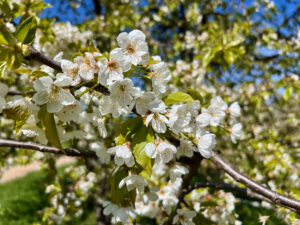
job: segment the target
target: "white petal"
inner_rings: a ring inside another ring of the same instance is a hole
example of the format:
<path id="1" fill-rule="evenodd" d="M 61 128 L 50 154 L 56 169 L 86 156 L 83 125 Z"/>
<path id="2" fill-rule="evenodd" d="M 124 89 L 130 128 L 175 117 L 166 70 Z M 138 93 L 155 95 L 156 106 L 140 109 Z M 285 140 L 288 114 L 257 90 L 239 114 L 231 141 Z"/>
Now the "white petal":
<path id="1" fill-rule="evenodd" d="M 118 62 L 123 60 L 124 58 L 124 56 L 121 48 L 117 48 L 113 49 L 110 53 L 110 60 L 114 60 L 118 61 Z"/>
<path id="2" fill-rule="evenodd" d="M 124 164 L 124 159 L 120 157 L 119 157 L 116 155 L 114 159 L 116 165 L 120 166 Z"/>
<path id="3" fill-rule="evenodd" d="M 128 33 L 124 32 L 123 32 L 119 34 L 117 38 L 117 41 L 120 47 L 122 48 L 126 48 L 127 45 L 129 41 L 128 37 Z"/>
<path id="4" fill-rule="evenodd" d="M 201 127 L 205 127 L 209 125 L 210 124 L 211 116 L 211 115 L 207 113 L 203 113 L 199 115 L 196 119 L 197 125 L 199 125 Z"/>
<path id="5" fill-rule="evenodd" d="M 230 107 L 229 109 L 231 116 L 235 117 L 239 117 L 241 114 L 241 109 L 238 103 L 236 102 L 234 102 Z"/>
<path id="6" fill-rule="evenodd" d="M 155 144 L 151 143 L 147 143 L 145 147 L 145 153 L 151 158 L 155 158 L 156 156 L 156 148 Z"/>
<path id="7" fill-rule="evenodd" d="M 154 114 L 149 114 L 146 119 L 145 124 L 147 126 L 148 126 L 150 122 L 153 118 Z"/>
<path id="8" fill-rule="evenodd" d="M 0 97 L 2 97 L 6 96 L 6 95 L 8 92 L 8 86 L 2 83 L 0 83 Z"/>
<path id="9" fill-rule="evenodd" d="M 54 83 L 55 85 L 59 87 L 70 86 L 72 84 L 73 80 L 68 76 L 64 74 L 60 73 L 58 75 L 57 73 L 56 79 Z"/>
<path id="10" fill-rule="evenodd" d="M 75 99 L 73 95 L 70 92 L 63 89 L 62 88 L 59 92 L 59 95 L 58 93 L 57 97 L 63 106 L 64 105 L 71 105 L 75 103 Z"/>
<path id="11" fill-rule="evenodd" d="M 145 34 L 141 31 L 136 29 L 134 30 L 133 30 L 129 33 L 129 37 L 131 38 L 135 38 L 143 40 L 147 39 L 146 38 Z"/>
<path id="12" fill-rule="evenodd" d="M 43 76 L 45 77 L 38 78 L 38 79 L 34 81 L 33 85 L 35 90 L 39 92 L 40 91 L 50 90 L 51 86 L 53 82 L 52 78 L 48 76 Z"/>
<path id="13" fill-rule="evenodd" d="M 149 108 L 152 112 L 161 113 L 165 113 L 166 111 L 166 107 L 164 102 L 160 100 L 157 100 L 157 99 L 149 103 Z"/>
<path id="14" fill-rule="evenodd" d="M 131 157 L 125 161 L 125 162 L 127 166 L 127 167 L 131 167 L 135 164 L 133 156 L 131 154 Z"/>
<path id="15" fill-rule="evenodd" d="M 55 113 L 60 111 L 63 107 L 63 106 L 59 100 L 60 99 L 51 98 L 47 105 L 47 111 L 50 113 Z"/>
<path id="16" fill-rule="evenodd" d="M 49 91 L 48 93 L 45 89 L 45 91 L 41 91 L 36 93 L 35 95 L 34 93 L 33 100 L 34 102 L 39 105 L 42 105 L 48 102 L 50 97 Z"/>
<path id="17" fill-rule="evenodd" d="M 0 95 L 0 113 L 1 113 L 6 103 L 6 100 L 2 97 Z"/>
<path id="18" fill-rule="evenodd" d="M 152 119 L 151 123 L 154 130 L 158 133 L 165 133 L 166 131 L 166 126 L 165 122 L 164 122 L 159 119 Z"/>

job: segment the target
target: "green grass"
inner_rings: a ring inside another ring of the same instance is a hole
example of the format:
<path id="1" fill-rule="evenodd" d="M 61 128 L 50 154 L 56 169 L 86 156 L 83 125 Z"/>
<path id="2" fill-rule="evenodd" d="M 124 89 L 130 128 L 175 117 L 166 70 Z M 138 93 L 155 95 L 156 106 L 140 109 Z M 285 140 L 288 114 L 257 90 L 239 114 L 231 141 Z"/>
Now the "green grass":
<path id="1" fill-rule="evenodd" d="M 23 177 L 0 185 L 0 225 L 29 225 L 35 222 L 41 221 L 42 214 L 38 212 L 46 206 L 47 202 L 47 197 L 45 193 L 45 186 L 44 186 L 46 175 L 45 177 L 45 173 L 39 172 L 33 172 Z"/>
<path id="2" fill-rule="evenodd" d="M 47 194 L 45 193 L 45 189 L 46 173 L 42 171 L 37 171 L 28 174 L 28 175 L 0 185 L 0 225 L 32 225 L 33 223 L 42 222 L 42 209 L 47 206 Z M 68 223 L 74 225 L 96 225 L 96 214 L 91 212 L 91 209 L 87 209 L 82 218 L 77 219 Z M 60 167 L 59 170 L 63 170 Z"/>

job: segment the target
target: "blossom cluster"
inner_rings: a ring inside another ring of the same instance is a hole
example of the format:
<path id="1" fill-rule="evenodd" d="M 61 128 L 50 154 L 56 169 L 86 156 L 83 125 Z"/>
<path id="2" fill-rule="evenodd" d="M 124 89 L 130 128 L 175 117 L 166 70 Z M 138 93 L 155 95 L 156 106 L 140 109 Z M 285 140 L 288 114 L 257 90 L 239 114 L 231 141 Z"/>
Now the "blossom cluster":
<path id="1" fill-rule="evenodd" d="M 183 101 L 179 98 L 173 104 L 168 104 L 164 101 L 169 95 L 176 94 L 176 88 L 169 88 L 168 83 L 171 79 L 172 75 L 166 63 L 158 56 L 150 56 L 145 34 L 139 30 L 134 30 L 128 33 L 124 32 L 118 35 L 117 40 L 118 46 L 108 53 L 92 52 L 86 52 L 71 60 L 64 59 L 61 52 L 53 59 L 61 65 L 62 71 L 58 73 L 48 67 L 41 67 L 42 75 L 33 81 L 34 94 L 32 98 L 16 97 L 6 103 L 6 96 L 8 89 L 2 84 L 0 90 L 0 108 L 15 108 L 20 105 L 22 109 L 30 110 L 30 115 L 19 132 L 30 138 L 37 137 L 40 143 L 47 144 L 47 137 L 39 124 L 41 119 L 38 115 L 41 107 L 45 107 L 48 113 L 55 115 L 56 127 L 61 143 L 74 139 L 79 139 L 78 146 L 88 147 L 96 153 L 101 163 L 106 164 L 119 168 L 123 167 L 130 172 L 117 184 L 120 190 L 125 188 L 129 192 L 136 191 L 135 210 L 131 207 L 123 207 L 102 199 L 101 203 L 105 207 L 104 214 L 113 214 L 113 221 L 126 223 L 130 217 L 137 215 L 143 215 L 163 221 L 172 213 L 172 209 L 178 202 L 178 196 L 182 183 L 182 177 L 190 172 L 187 168 L 176 161 L 182 157 L 192 157 L 196 151 L 206 158 L 210 158 L 216 145 L 216 135 L 212 133 L 210 128 L 220 126 L 230 132 L 232 142 L 236 143 L 238 139 L 242 138 L 242 125 L 238 121 L 241 114 L 241 109 L 237 101 L 229 106 L 218 96 L 213 96 L 207 107 L 201 106 L 199 100 Z M 104 141 L 114 132 L 114 119 L 124 119 L 130 117 L 140 118 L 143 122 L 143 126 L 154 132 L 153 141 L 147 141 L 143 149 L 146 157 L 154 162 L 151 172 L 151 177 L 143 176 L 134 172 L 134 166 L 139 164 L 139 160 L 133 152 L 130 139 L 120 144 L 108 144 Z M 178 210 L 173 223 L 193 224 L 192 219 L 196 213 L 187 209 Z M 108 88 L 110 95 L 93 94 L 93 88 L 82 87 L 82 83 L 100 84 Z M 143 71 L 142 77 L 147 85 L 143 87 L 136 87 L 133 80 L 129 78 L 139 71 Z M 65 128 L 70 126 L 71 122 L 80 124 L 83 129 L 71 131 Z M 179 147 L 166 137 L 168 132 L 179 140 Z M 110 160 L 114 157 L 114 165 Z M 90 186 L 82 189 L 90 190 Z"/>

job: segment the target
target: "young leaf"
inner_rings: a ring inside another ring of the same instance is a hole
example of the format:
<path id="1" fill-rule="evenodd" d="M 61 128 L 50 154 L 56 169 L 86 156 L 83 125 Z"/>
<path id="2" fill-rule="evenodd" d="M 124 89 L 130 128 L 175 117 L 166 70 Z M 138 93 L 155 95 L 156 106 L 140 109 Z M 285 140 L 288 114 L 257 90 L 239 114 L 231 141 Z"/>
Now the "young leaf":
<path id="1" fill-rule="evenodd" d="M 7 117 L 8 117 L 15 120 L 15 125 L 16 133 L 20 132 L 19 131 L 26 122 L 29 117 L 29 114 L 28 109 L 26 106 L 18 105 L 14 107 L 6 107 L 3 111 L 3 113 L 7 115 Z"/>
<path id="2" fill-rule="evenodd" d="M 7 18 L 11 17 L 12 15 L 12 13 L 9 5 L 7 1 L 5 0 L 0 0 L 0 10 L 4 13 Z"/>
<path id="3" fill-rule="evenodd" d="M 38 113 L 38 117 L 40 120 L 42 124 L 47 139 L 50 143 L 52 145 L 62 150 L 63 152 L 63 150 L 58 134 L 55 121 L 54 118 L 54 114 L 47 112 L 47 105 L 44 105 L 40 110 Z"/>
<path id="4" fill-rule="evenodd" d="M 145 147 L 147 143 L 153 143 L 154 141 L 154 136 L 152 128 L 143 126 L 143 127 L 138 130 L 133 138 L 132 142 L 133 150 L 133 154 L 138 164 L 149 174 L 151 174 L 151 170 L 153 165 L 153 161 L 145 152 Z"/>
<path id="5" fill-rule="evenodd" d="M 169 94 L 164 100 L 165 104 L 168 105 L 179 103 L 185 102 L 183 103 L 193 102 L 194 100 L 190 95 L 182 92 L 177 92 L 175 93 Z"/>
<path id="6" fill-rule="evenodd" d="M 111 189 L 110 193 L 111 199 L 112 202 L 118 204 L 119 206 L 122 202 L 125 196 L 126 188 L 126 186 L 123 186 L 120 190 L 119 185 L 120 181 L 127 176 L 127 175 L 126 171 L 122 168 L 118 168 L 120 169 L 114 173 L 111 179 Z"/>
<path id="7" fill-rule="evenodd" d="M 35 36 L 35 33 L 37 26 L 36 18 L 33 16 L 31 16 L 22 21 L 22 22 L 18 27 L 15 33 L 15 35 L 18 41 L 24 44 L 30 44 L 33 40 Z"/>
<path id="8" fill-rule="evenodd" d="M 286 102 L 287 101 L 291 98 L 293 92 L 293 88 L 294 87 L 290 86 L 286 88 L 283 94 L 283 98 Z"/>
<path id="9" fill-rule="evenodd" d="M 16 39 L 10 31 L 9 31 L 4 22 L 3 19 L 0 19 L 0 44 L 2 44 L 12 46 L 14 47 L 17 42 Z"/>
<path id="10" fill-rule="evenodd" d="M 201 104 L 203 102 L 203 98 L 201 94 L 200 94 L 198 90 L 191 88 L 189 88 L 188 91 L 192 98 L 196 100 L 199 100 Z"/>
<path id="11" fill-rule="evenodd" d="M 119 129 L 117 129 L 117 132 L 115 136 L 115 141 L 116 145 L 121 145 L 126 142 L 127 138 L 132 132 L 134 129 L 135 128 L 141 125 L 142 125 L 142 121 L 140 117 L 136 117 L 138 118 L 131 118 L 123 122 L 119 127 Z"/>

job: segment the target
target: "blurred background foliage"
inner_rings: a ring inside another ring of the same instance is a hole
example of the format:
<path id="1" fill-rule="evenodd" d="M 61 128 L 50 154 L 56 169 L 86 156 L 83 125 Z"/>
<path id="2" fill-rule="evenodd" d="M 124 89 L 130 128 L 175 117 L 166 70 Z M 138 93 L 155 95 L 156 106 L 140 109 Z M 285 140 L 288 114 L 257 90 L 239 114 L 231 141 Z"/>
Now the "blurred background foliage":
<path id="1" fill-rule="evenodd" d="M 216 130 L 218 141 L 217 149 L 237 168 L 259 182 L 278 192 L 292 196 L 300 201 L 300 185 L 299 181 L 300 159 L 300 94 L 300 2 L 296 0 L 194 0 L 150 0 L 146 1 L 118 0 L 103 1 L 93 0 L 48 0 L 44 2 L 37 0 L 21 0 L 11 3 L 13 16 L 10 22 L 16 25 L 25 13 L 29 15 L 37 13 L 40 18 L 37 23 L 37 29 L 33 45 L 51 57 L 64 50 L 65 56 L 71 58 L 74 53 L 86 50 L 92 41 L 103 53 L 116 46 L 116 37 L 122 31 L 129 31 L 133 29 L 140 29 L 146 34 L 152 55 L 160 55 L 163 60 L 167 61 L 172 72 L 172 85 L 180 90 L 187 92 L 202 103 L 209 101 L 213 95 L 220 95 L 228 102 L 239 101 L 243 111 L 242 122 L 244 126 L 244 139 L 235 144 L 231 143 L 221 130 Z M 66 172 L 58 173 L 55 167 L 55 157 L 42 157 L 30 151 L 0 151 L 0 166 L 5 169 L 17 164 L 26 164 L 40 158 L 44 163 L 44 172 L 32 174 L 27 177 L 0 186 L 0 224 L 41 224 L 41 220 L 50 224 L 55 224 L 53 217 L 55 207 L 50 204 L 52 198 L 44 192 L 46 186 L 53 183 L 60 188 L 61 202 L 73 190 L 72 186 L 86 175 L 78 171 L 86 162 L 80 160 L 67 168 Z M 253 204 L 242 197 L 237 199 L 235 210 L 243 224 L 260 224 L 259 217 L 263 215 L 271 216 L 266 224 L 291 224 L 296 222 L 296 215 L 282 208 L 273 208 L 269 205 Z M 96 211 L 97 205 L 93 200 L 99 193 L 98 188 L 102 181 L 97 181 L 85 195 L 77 193 L 81 202 L 79 209 L 74 202 L 65 206 L 68 215 L 61 224 L 96 224 Z M 232 179 L 219 172 L 212 164 L 204 162 L 195 175 L 195 181 L 222 181 L 233 182 Z M 13 137 L 11 126 L 1 120 L 1 138 Z M 22 82 L 22 77 L 10 76 L 3 72 L 1 79 L 14 83 Z M 99 172 L 93 164 L 81 170 Z M 137 77 L 134 81 L 142 85 L 146 82 Z M 74 216 L 79 218 L 77 222 L 69 219 Z M 203 224 L 215 224 L 208 219 Z M 218 199 L 217 191 L 210 194 Z M 21 86 L 20 91 L 26 90 L 27 86 Z M 20 71 L 18 67 L 19 73 L 30 73 L 30 71 Z M 86 218 L 92 222 L 82 222 Z M 74 146 L 82 144 L 74 142 Z"/>

